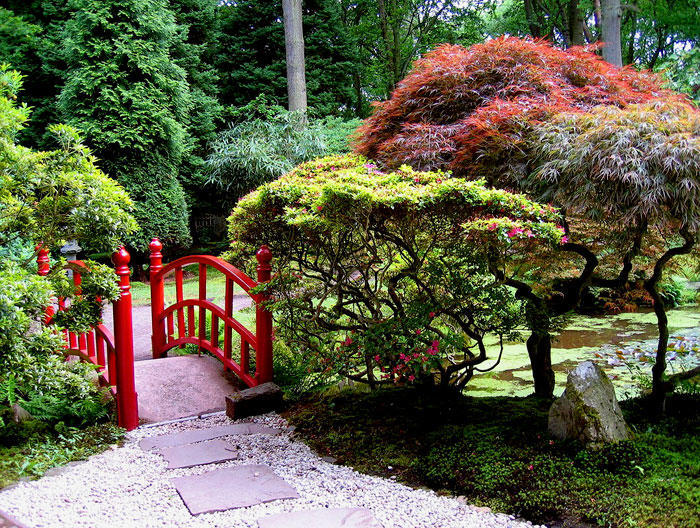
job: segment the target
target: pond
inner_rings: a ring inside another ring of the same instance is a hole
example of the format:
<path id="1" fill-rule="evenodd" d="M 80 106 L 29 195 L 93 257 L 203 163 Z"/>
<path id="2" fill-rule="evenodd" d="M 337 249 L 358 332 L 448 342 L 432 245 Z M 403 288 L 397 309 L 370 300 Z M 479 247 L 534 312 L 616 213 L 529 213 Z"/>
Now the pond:
<path id="1" fill-rule="evenodd" d="M 556 377 L 555 395 L 560 395 L 565 386 L 567 373 L 583 360 L 594 360 L 603 368 L 615 383 L 618 398 L 632 397 L 638 393 L 638 375 L 649 375 L 656 348 L 657 330 L 654 312 L 641 312 L 602 316 L 574 316 L 566 328 L 552 343 L 552 361 Z M 531 394 L 533 390 L 528 356 L 524 342 L 505 344 L 501 363 L 491 372 L 476 374 L 467 386 L 465 393 L 474 396 L 499 394 L 503 395 L 524 396 Z M 668 311 L 670 335 L 667 372 L 672 373 L 700 364 L 700 306 L 693 304 Z M 497 357 L 497 347 L 494 343 L 490 356 Z"/>

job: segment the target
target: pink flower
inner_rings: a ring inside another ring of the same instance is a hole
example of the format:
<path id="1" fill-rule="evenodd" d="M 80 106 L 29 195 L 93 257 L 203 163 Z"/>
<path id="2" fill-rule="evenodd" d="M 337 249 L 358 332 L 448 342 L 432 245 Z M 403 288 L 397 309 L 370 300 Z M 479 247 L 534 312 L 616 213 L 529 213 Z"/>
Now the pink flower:
<path id="1" fill-rule="evenodd" d="M 436 349 L 437 349 L 439 345 L 439 341 L 438 340 L 434 340 L 432 343 L 432 347 Z"/>
<path id="2" fill-rule="evenodd" d="M 534 468 L 534 466 L 533 465 L 529 465 L 528 468 L 528 470 L 532 471 Z"/>
<path id="3" fill-rule="evenodd" d="M 429 318 L 431 318 L 431 319 L 435 317 L 435 312 L 432 312 L 432 310 L 429 314 Z"/>
<path id="4" fill-rule="evenodd" d="M 380 362 L 381 359 L 379 355 L 375 355 L 374 358 L 376 362 Z"/>
<path id="5" fill-rule="evenodd" d="M 439 184 L 442 183 L 442 179 L 437 179 L 436 182 L 437 183 Z"/>
<path id="6" fill-rule="evenodd" d="M 496 223 L 492 223 L 488 225 L 488 229 L 489 231 L 493 231 L 498 228 Z"/>
<path id="7" fill-rule="evenodd" d="M 351 337 L 347 337 L 344 341 L 343 344 L 346 346 L 352 345 L 353 341 Z"/>
<path id="8" fill-rule="evenodd" d="M 410 382 L 411 380 L 411 382 L 415 380 L 415 376 L 413 375 L 409 375 L 408 378 Z"/>
<path id="9" fill-rule="evenodd" d="M 568 238 L 567 236 L 563 236 L 561 240 L 561 244 L 566 244 L 568 242 Z"/>
<path id="10" fill-rule="evenodd" d="M 521 228 L 517 227 L 513 227 L 507 234 L 508 237 L 512 237 L 524 232 L 525 231 Z"/>
<path id="11" fill-rule="evenodd" d="M 416 329 L 415 331 L 416 335 L 421 335 L 422 332 L 421 329 Z"/>
<path id="12" fill-rule="evenodd" d="M 553 445 L 554 443 L 554 441 L 553 440 L 549 440 L 549 445 Z"/>
<path id="13" fill-rule="evenodd" d="M 420 183 L 420 178 L 416 177 L 414 179 L 415 184 L 416 183 Z"/>
<path id="14" fill-rule="evenodd" d="M 319 205 L 319 206 L 316 207 L 317 211 L 321 211 L 323 208 L 323 207 Z"/>

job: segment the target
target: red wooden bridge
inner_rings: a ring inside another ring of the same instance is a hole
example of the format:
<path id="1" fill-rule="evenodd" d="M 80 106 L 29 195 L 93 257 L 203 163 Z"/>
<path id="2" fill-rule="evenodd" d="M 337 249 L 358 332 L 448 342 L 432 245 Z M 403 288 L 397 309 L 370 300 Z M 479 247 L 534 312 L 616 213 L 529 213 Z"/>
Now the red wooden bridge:
<path id="1" fill-rule="evenodd" d="M 153 359 L 164 357 L 170 349 L 183 346 L 189 343 L 209 352 L 222 362 L 225 369 L 232 372 L 249 387 L 272 380 L 272 314 L 263 306 L 268 296 L 263 292 L 252 293 L 257 286 L 270 281 L 272 256 L 267 246 L 262 246 L 255 255 L 258 261 L 256 281 L 222 259 L 206 255 L 190 255 L 163 266 L 160 240 L 154 238 L 150 245 L 150 263 L 152 338 Z M 139 426 L 137 390 L 135 385 L 131 287 L 129 277 L 130 254 L 122 247 L 111 256 L 119 282 L 120 296 L 113 304 L 114 335 L 102 323 L 81 334 L 64 331 L 65 348 L 74 351 L 80 359 L 96 365 L 101 384 L 109 388 L 117 402 L 118 425 L 130 430 Z M 233 317 L 233 298 L 236 285 L 251 297 L 256 307 L 255 334 Z M 207 268 L 212 268 L 224 274 L 226 284 L 223 308 L 207 299 Z M 198 265 L 198 298 L 186 299 L 184 295 L 184 266 Z M 174 275 L 176 298 L 175 304 L 165 307 L 164 283 L 167 275 Z M 38 250 L 38 275 L 47 275 L 49 271 L 49 250 L 43 247 Z M 59 298 L 46 314 L 49 323 L 55 310 L 65 310 L 65 303 Z M 80 272 L 73 272 L 74 283 L 79 287 L 81 280 Z M 79 266 L 85 266 L 81 261 L 71 261 Z"/>

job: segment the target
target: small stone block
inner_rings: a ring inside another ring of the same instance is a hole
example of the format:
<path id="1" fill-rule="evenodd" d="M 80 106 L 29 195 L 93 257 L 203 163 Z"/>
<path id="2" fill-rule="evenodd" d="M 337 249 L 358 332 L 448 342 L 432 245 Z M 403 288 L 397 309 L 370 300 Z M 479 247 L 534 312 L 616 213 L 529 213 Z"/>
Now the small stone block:
<path id="1" fill-rule="evenodd" d="M 168 463 L 167 469 L 187 468 L 196 466 L 221 462 L 239 458 L 236 449 L 228 443 L 222 440 L 212 440 L 195 444 L 191 444 L 161 449 L 158 453 L 163 456 Z"/>
<path id="2" fill-rule="evenodd" d="M 230 395 L 226 397 L 226 413 L 231 419 L 235 419 L 262 414 L 276 410 L 281 407 L 283 399 L 283 394 L 280 388 L 272 382 L 268 382 Z"/>
<path id="3" fill-rule="evenodd" d="M 268 467 L 264 465 L 245 465 L 221 469 L 201 474 L 176 478 L 172 481 L 183 501 L 192 515 L 251 506 L 258 504 L 281 499 L 299 498 L 299 494 L 294 488 L 279 477 Z"/>
<path id="4" fill-rule="evenodd" d="M 221 437 L 245 434 L 280 434 L 282 430 L 259 424 L 253 423 L 242 423 L 209 428 L 193 430 L 145 438 L 139 442 L 139 447 L 145 451 L 194 443 Z"/>
<path id="5" fill-rule="evenodd" d="M 380 523 L 376 520 L 369 510 L 360 508 L 331 508 L 325 509 L 284 513 L 272 515 L 258 520 L 258 528 L 382 528 Z"/>

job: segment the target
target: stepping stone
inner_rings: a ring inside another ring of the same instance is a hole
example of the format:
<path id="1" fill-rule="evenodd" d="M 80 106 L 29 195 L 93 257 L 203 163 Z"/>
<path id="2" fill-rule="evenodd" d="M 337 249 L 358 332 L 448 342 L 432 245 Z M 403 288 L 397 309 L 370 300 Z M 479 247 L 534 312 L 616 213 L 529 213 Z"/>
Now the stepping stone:
<path id="1" fill-rule="evenodd" d="M 168 463 L 167 469 L 187 468 L 196 466 L 221 462 L 239 458 L 237 450 L 230 444 L 222 440 L 214 440 L 198 443 L 161 449 L 158 453 L 163 456 Z"/>
<path id="2" fill-rule="evenodd" d="M 168 434 L 155 437 L 144 438 L 139 443 L 140 448 L 145 451 L 194 443 L 225 436 L 244 434 L 280 434 L 282 430 L 255 423 L 244 423 L 215 427 L 207 429 L 200 429 Z"/>
<path id="3" fill-rule="evenodd" d="M 26 528 L 25 524 L 22 524 L 13 517 L 4 511 L 0 510 L 0 528 Z"/>
<path id="4" fill-rule="evenodd" d="M 172 479 L 178 493 L 192 515 L 251 506 L 280 499 L 300 498 L 298 492 L 294 488 L 279 477 L 268 467 L 264 465 L 244 465 L 235 467 L 217 470 L 197 475 L 188 476 Z"/>
<path id="5" fill-rule="evenodd" d="M 326 509 L 293 512 L 271 515 L 258 520 L 258 528 L 264 528 L 378 528 L 382 528 L 381 524 L 377 521 L 369 510 L 360 508 L 330 508 Z"/>

